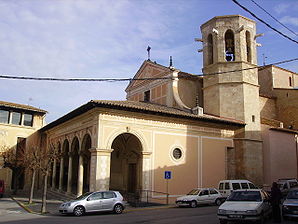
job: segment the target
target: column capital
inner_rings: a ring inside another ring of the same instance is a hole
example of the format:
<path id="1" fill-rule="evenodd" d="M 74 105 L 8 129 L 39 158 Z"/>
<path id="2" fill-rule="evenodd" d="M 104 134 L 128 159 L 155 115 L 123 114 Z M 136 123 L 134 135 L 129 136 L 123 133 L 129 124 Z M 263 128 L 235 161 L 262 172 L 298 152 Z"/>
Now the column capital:
<path id="1" fill-rule="evenodd" d="M 149 156 L 153 153 L 151 152 L 147 151 L 143 151 L 140 153 L 144 156 Z"/>

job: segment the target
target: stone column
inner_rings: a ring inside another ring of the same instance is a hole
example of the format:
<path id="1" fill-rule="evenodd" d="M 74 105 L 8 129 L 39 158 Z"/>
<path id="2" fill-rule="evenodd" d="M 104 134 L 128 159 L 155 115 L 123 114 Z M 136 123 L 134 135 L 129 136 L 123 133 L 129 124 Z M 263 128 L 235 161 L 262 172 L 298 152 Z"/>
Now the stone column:
<path id="1" fill-rule="evenodd" d="M 73 154 L 69 153 L 69 160 L 68 169 L 68 173 L 67 188 L 67 193 L 70 194 L 71 194 L 72 190 L 72 155 Z"/>
<path id="2" fill-rule="evenodd" d="M 80 154 L 79 159 L 78 170 L 78 174 L 77 189 L 77 196 L 78 198 L 81 194 L 82 196 L 83 190 L 83 178 L 84 172 L 83 161 L 83 157 L 81 153 Z"/>
<path id="3" fill-rule="evenodd" d="M 53 162 L 52 177 L 52 189 L 55 189 L 56 185 L 56 160 L 55 158 Z"/>
<path id="4" fill-rule="evenodd" d="M 151 183 L 150 177 L 151 179 L 150 171 L 151 173 L 151 156 L 152 152 L 142 152 L 142 191 L 142 201 L 146 201 L 146 199 L 152 192 L 151 193 L 152 188 Z"/>
<path id="5" fill-rule="evenodd" d="M 62 157 L 60 161 L 60 165 L 59 180 L 59 191 L 62 191 L 63 183 L 64 168 L 64 158 Z"/>
<path id="6" fill-rule="evenodd" d="M 91 152 L 90 177 L 90 191 L 105 190 L 109 190 L 110 172 L 111 152 L 112 154 L 113 149 L 104 149 L 92 148 L 88 150 Z"/>

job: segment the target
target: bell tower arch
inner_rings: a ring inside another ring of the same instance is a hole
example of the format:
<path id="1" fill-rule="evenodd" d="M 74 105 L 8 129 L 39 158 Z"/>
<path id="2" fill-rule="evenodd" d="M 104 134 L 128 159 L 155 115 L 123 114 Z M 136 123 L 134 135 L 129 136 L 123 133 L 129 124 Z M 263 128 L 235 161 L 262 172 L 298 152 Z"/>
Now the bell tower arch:
<path id="1" fill-rule="evenodd" d="M 263 159 L 261 135 L 259 100 L 258 69 L 254 68 L 257 64 L 256 43 L 255 39 L 256 33 L 256 26 L 255 21 L 239 15 L 237 15 L 215 17 L 205 23 L 201 27 L 203 46 L 203 70 L 204 76 L 203 83 L 204 105 L 204 112 L 219 116 L 232 118 L 244 121 L 247 126 L 237 133 L 234 140 L 234 144 L 235 158 L 227 158 L 235 164 L 233 172 L 235 176 L 229 178 L 243 178 L 251 180 L 258 184 L 263 184 Z"/>

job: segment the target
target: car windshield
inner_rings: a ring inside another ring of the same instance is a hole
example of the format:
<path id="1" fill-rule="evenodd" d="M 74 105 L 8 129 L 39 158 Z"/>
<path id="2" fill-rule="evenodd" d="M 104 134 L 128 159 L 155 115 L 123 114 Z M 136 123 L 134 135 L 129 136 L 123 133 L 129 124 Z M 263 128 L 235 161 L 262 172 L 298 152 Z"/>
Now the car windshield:
<path id="1" fill-rule="evenodd" d="M 298 199 L 298 190 L 293 190 L 295 191 L 290 191 L 287 196 L 287 199 Z"/>
<path id="2" fill-rule="evenodd" d="M 227 201 L 262 201 L 261 196 L 259 191 L 235 191 L 228 197 Z"/>
<path id="3" fill-rule="evenodd" d="M 194 189 L 190 191 L 187 195 L 197 195 L 200 191 L 200 189 Z"/>
<path id="4" fill-rule="evenodd" d="M 87 197 L 94 192 L 88 192 L 76 198 L 75 200 L 81 200 Z"/>

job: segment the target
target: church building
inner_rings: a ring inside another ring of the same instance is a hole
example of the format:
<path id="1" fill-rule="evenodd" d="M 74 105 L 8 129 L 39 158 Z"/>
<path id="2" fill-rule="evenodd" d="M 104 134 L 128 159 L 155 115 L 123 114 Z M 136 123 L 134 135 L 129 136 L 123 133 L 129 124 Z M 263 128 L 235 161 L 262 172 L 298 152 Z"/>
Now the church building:
<path id="1" fill-rule="evenodd" d="M 255 21 L 239 15 L 215 17 L 201 25 L 202 38 L 196 39 L 203 43 L 203 75 L 199 76 L 181 71 L 171 65 L 167 67 L 146 59 L 143 63 L 126 89 L 126 101 L 92 100 L 40 129 L 41 135 L 45 136 L 47 147 L 53 145 L 61 150 L 63 155 L 59 161 L 54 161 L 50 184 L 52 188 L 77 195 L 89 191 L 113 189 L 125 193 L 137 194 L 142 197 L 149 196 L 164 203 L 167 193 L 173 199 L 196 187 L 218 187 L 218 181 L 226 179 L 248 179 L 260 187 L 280 178 L 297 178 L 298 112 L 298 74 L 275 66 L 257 67 L 257 37 Z"/>

